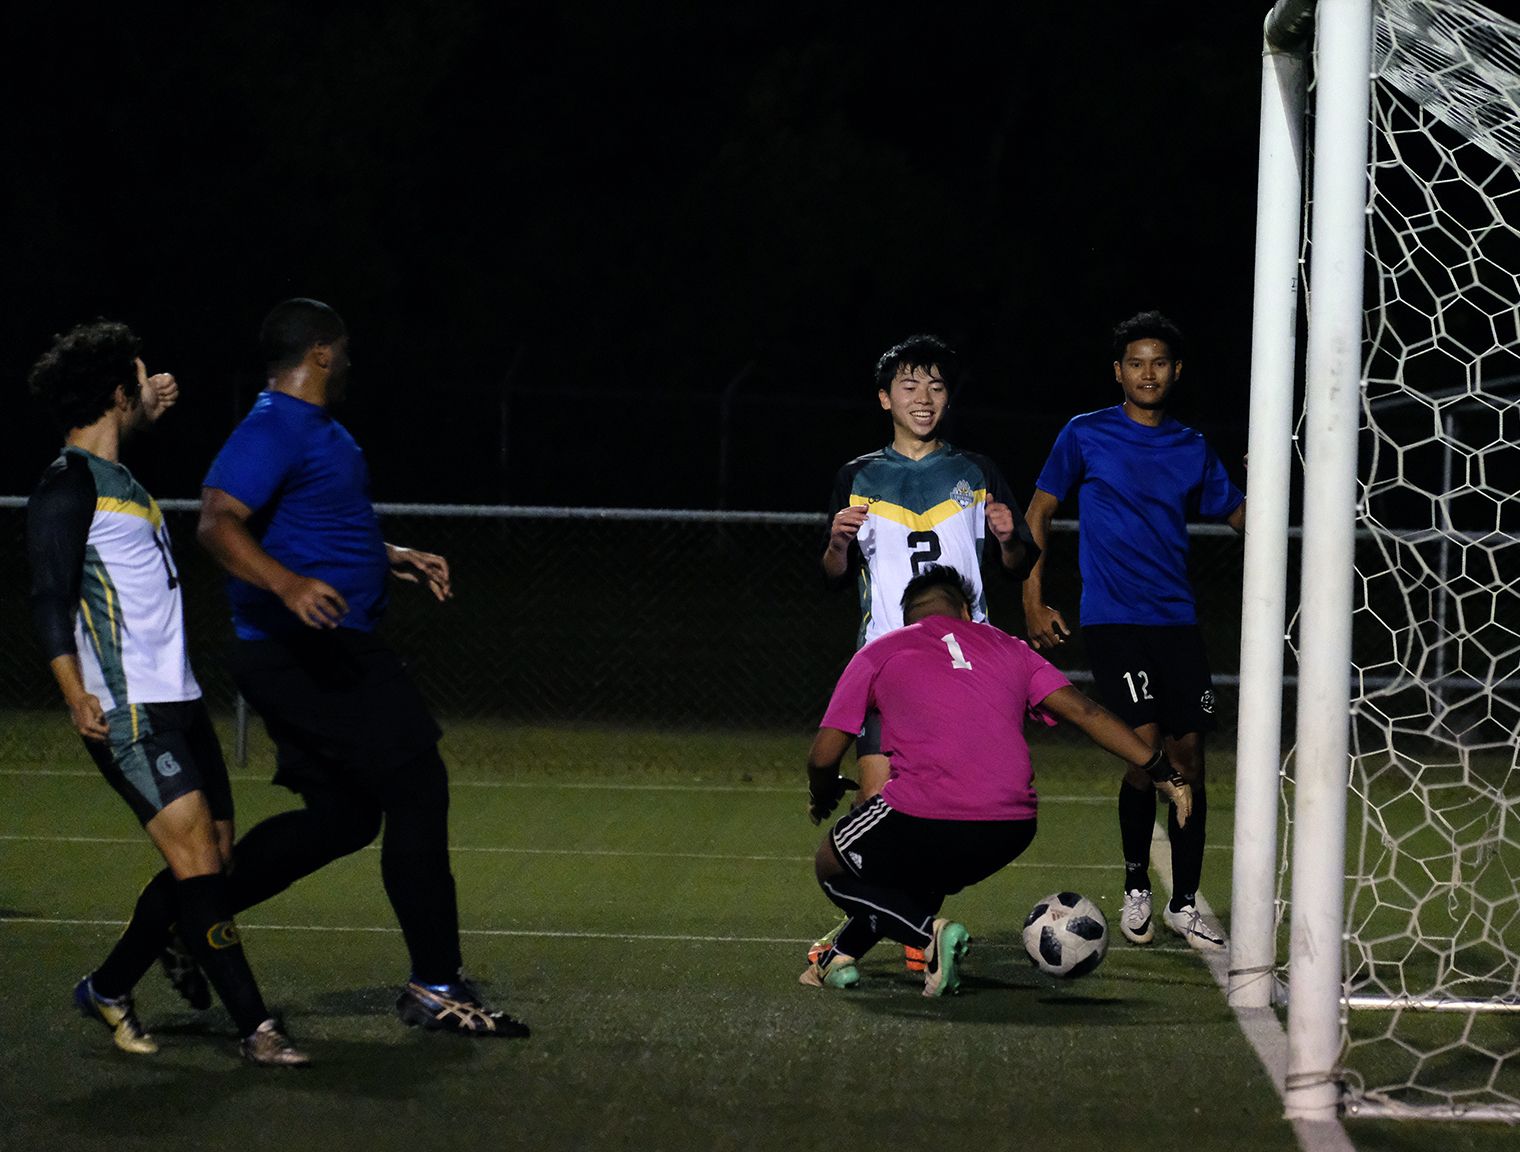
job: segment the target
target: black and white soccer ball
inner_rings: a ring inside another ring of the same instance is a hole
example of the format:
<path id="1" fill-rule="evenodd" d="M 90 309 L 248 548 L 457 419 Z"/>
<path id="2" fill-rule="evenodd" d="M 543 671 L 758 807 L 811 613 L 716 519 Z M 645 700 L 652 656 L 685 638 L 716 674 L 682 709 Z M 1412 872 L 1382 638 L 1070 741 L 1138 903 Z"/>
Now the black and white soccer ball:
<path id="1" fill-rule="evenodd" d="M 1060 977 L 1075 977 L 1087 974 L 1097 968 L 1106 954 L 1108 933 L 1105 917 L 1093 901 L 1075 892 L 1065 891 L 1049 895 L 1038 902 L 1028 915 L 1023 928 L 1023 942 L 1032 963 L 1045 973 Z"/>

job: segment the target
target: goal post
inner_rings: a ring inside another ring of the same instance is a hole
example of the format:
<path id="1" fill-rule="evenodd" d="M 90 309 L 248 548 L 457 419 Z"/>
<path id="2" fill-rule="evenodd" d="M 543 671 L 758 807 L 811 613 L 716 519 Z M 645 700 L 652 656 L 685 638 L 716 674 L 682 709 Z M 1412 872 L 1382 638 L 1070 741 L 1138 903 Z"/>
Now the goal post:
<path id="1" fill-rule="evenodd" d="M 1258 205 L 1250 457 L 1229 993 L 1236 1009 L 1266 1009 L 1286 974 L 1288 1041 L 1285 1112 L 1296 1121 L 1359 1115 L 1520 1121 L 1520 700 L 1520 148 L 1520 26 L 1471 0 L 1282 0 L 1266 18 Z M 1287 502 L 1295 456 L 1292 408 L 1299 273 L 1307 290 L 1307 338 L 1298 444 L 1304 494 L 1297 613 L 1288 625 Z M 1285 758 L 1280 746 L 1285 638 L 1298 658 L 1294 747 Z M 1276 951 L 1284 920 L 1288 929 L 1286 965 Z"/>

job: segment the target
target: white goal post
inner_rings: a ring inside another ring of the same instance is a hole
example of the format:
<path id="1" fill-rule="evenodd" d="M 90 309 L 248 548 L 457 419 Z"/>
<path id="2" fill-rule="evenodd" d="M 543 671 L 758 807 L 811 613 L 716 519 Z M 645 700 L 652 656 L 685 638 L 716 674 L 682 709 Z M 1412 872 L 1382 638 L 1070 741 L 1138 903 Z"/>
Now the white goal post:
<path id="1" fill-rule="evenodd" d="M 1237 1010 L 1270 1010 L 1284 981 L 1277 940 L 1287 905 L 1288 1117 L 1304 1121 L 1363 1115 L 1520 1120 L 1520 668 L 1520 208 L 1520 27 L 1472 0 L 1281 0 L 1265 20 L 1249 447 L 1250 507 L 1246 533 L 1229 995 Z M 1303 475 L 1302 556 L 1296 619 L 1289 624 L 1288 525 L 1297 418 Z M 1281 747 L 1285 638 L 1299 658 L 1295 745 L 1286 760 Z M 1300 277 L 1309 286 L 1303 412 L 1294 414 Z"/>

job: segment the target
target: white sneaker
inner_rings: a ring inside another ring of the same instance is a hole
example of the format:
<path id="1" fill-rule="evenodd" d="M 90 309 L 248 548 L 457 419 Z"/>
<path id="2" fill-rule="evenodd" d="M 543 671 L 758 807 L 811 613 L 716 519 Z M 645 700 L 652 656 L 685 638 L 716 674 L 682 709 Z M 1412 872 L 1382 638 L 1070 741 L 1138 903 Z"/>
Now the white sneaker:
<path id="1" fill-rule="evenodd" d="M 1168 904 L 1163 913 L 1163 921 L 1171 931 L 1181 936 L 1193 947 L 1206 952 L 1223 952 L 1226 947 L 1226 941 L 1221 929 L 1205 920 L 1195 904 L 1188 904 L 1178 911 L 1173 911 Z"/>
<path id="2" fill-rule="evenodd" d="M 1142 945 L 1150 943 L 1154 937 L 1154 926 L 1152 920 L 1152 895 L 1150 890 L 1128 890 L 1124 894 L 1120 926 L 1124 937 L 1133 944 Z"/>

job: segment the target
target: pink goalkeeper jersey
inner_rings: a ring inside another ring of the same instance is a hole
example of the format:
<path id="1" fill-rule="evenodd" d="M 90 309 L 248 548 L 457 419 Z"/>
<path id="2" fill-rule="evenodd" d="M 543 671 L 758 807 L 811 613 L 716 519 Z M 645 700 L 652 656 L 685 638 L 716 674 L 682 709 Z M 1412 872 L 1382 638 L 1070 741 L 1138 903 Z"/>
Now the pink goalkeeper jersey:
<path id="1" fill-rule="evenodd" d="M 858 734 L 869 707 L 881 712 L 883 753 L 891 757 L 891 771 L 882 796 L 891 808 L 919 818 L 959 820 L 1005 820 L 1034 818 L 1036 811 L 1032 766 L 1022 727 L 1026 714 L 1070 680 L 1022 641 L 992 626 L 945 616 L 934 616 L 886 634 L 859 650 L 840 678 L 820 726 Z"/>

